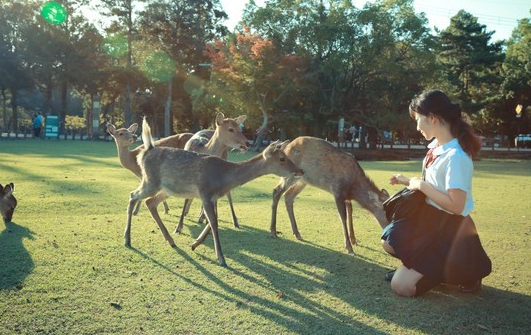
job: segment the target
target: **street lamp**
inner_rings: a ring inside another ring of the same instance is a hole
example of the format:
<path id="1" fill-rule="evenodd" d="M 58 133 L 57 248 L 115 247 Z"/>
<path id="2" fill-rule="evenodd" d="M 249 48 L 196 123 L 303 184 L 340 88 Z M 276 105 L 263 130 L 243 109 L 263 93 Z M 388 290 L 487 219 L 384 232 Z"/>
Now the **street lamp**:
<path id="1" fill-rule="evenodd" d="M 515 141 L 515 145 L 517 148 L 517 150 L 519 150 L 518 139 L 519 141 L 520 129 L 520 123 L 518 119 L 520 119 L 522 115 L 521 115 L 523 108 L 524 107 L 520 104 L 518 104 L 515 109 L 517 121 L 517 133 Z"/>

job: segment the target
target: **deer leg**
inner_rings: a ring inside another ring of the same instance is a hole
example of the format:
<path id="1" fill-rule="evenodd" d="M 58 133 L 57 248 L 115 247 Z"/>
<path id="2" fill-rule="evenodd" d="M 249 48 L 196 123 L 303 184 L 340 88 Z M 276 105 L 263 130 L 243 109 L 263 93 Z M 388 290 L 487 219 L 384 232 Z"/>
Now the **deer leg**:
<path id="1" fill-rule="evenodd" d="M 232 193 L 228 192 L 227 195 L 228 200 L 231 211 L 232 216 L 233 224 L 235 228 L 239 228 L 239 223 L 234 210 L 231 194 Z"/>
<path id="2" fill-rule="evenodd" d="M 345 240 L 345 246 L 349 254 L 353 254 L 354 253 L 350 241 L 348 234 L 347 228 L 346 217 L 346 207 L 345 200 L 336 196 L 336 204 L 342 224 L 343 228 L 343 232 Z"/>
<path id="3" fill-rule="evenodd" d="M 140 186 L 132 192 L 131 191 L 129 203 L 127 209 L 127 219 L 126 226 L 124 234 L 125 240 L 125 246 L 130 247 L 131 245 L 131 239 L 130 235 L 131 229 L 131 223 L 134 209 L 137 205 L 141 203 L 142 200 L 148 197 L 152 196 L 156 194 L 158 190 L 152 189 L 148 183 L 142 180 Z"/>
<path id="4" fill-rule="evenodd" d="M 168 197 L 165 193 L 160 193 L 155 196 L 147 199 L 146 204 L 151 213 L 152 217 L 154 218 L 166 240 L 169 242 L 170 246 L 175 247 L 175 243 L 173 239 L 170 235 L 162 221 L 156 207 Z"/>
<path id="5" fill-rule="evenodd" d="M 202 205 L 200 211 L 198 218 L 198 222 L 196 223 L 200 224 L 204 224 L 203 223 L 206 218 L 205 211 L 204 212 L 204 208 Z"/>
<path id="6" fill-rule="evenodd" d="M 164 207 L 164 214 L 168 214 L 169 212 L 169 207 L 166 201 L 164 199 L 163 203 Z"/>
<path id="7" fill-rule="evenodd" d="M 130 235 L 131 229 L 131 223 L 134 210 L 135 206 L 139 205 L 140 201 L 135 197 L 134 196 L 134 192 L 132 192 L 130 198 L 129 203 L 127 209 L 127 221 L 125 230 L 124 234 L 125 242 L 125 246 L 130 248 L 131 244 L 131 239 Z"/>
<path id="8" fill-rule="evenodd" d="M 203 200 L 203 205 L 207 219 L 209 223 L 202 232 L 200 236 L 192 246 L 193 251 L 199 244 L 201 244 L 208 234 L 208 230 L 212 230 L 212 232 L 214 243 L 215 251 L 221 266 L 223 267 L 227 267 L 226 261 L 222 252 L 219 236 L 218 227 L 217 216 L 217 212 L 216 208 L 217 204 L 216 202 L 208 201 Z M 210 229 L 206 228 L 210 226 Z"/>
<path id="9" fill-rule="evenodd" d="M 183 226 L 184 221 L 184 217 L 185 217 L 191 202 L 191 199 L 185 199 L 184 205 L 183 206 L 182 213 L 179 219 L 179 222 L 174 232 L 175 233 L 181 233 Z"/>
<path id="10" fill-rule="evenodd" d="M 195 250 L 196 247 L 203 243 L 206 238 L 210 232 L 211 231 L 211 227 L 210 224 L 207 223 L 207 224 L 203 230 L 200 235 L 192 245 L 192 250 Z M 217 208 L 216 210 L 216 218 L 217 216 Z M 202 205 L 202 212 L 204 207 Z"/>
<path id="11" fill-rule="evenodd" d="M 141 202 L 137 202 L 135 207 L 134 208 L 133 214 L 135 217 L 138 213 L 141 205 Z"/>
<path id="12" fill-rule="evenodd" d="M 193 199 L 185 199 L 185 201 L 182 213 L 183 213 L 183 217 L 184 216 L 188 215 Z"/>
<path id="13" fill-rule="evenodd" d="M 354 231 L 353 222 L 353 217 L 352 215 L 353 211 L 352 202 L 349 200 L 345 200 L 346 210 L 348 222 L 349 232 L 350 241 L 352 245 L 357 245 L 357 243 Z"/>
<path id="14" fill-rule="evenodd" d="M 204 242 L 205 239 L 208 235 L 211 229 L 211 228 L 210 224 L 207 224 L 200 235 L 199 236 L 196 240 L 191 246 L 192 250 L 195 250 L 195 248 Z"/>
<path id="15" fill-rule="evenodd" d="M 298 230 L 296 221 L 293 208 L 295 198 L 297 197 L 300 192 L 304 189 L 306 185 L 305 183 L 297 182 L 286 191 L 284 195 L 285 203 L 289 218 L 291 223 L 292 231 L 295 237 L 299 240 L 303 240 Z"/>
<path id="16" fill-rule="evenodd" d="M 279 184 L 274 188 L 272 195 L 273 200 L 272 203 L 272 213 L 270 227 L 270 232 L 271 236 L 277 238 L 276 221 L 278 204 L 280 200 L 280 199 L 285 191 L 284 185 L 285 185 L 284 178 L 281 178 L 281 180 Z"/>

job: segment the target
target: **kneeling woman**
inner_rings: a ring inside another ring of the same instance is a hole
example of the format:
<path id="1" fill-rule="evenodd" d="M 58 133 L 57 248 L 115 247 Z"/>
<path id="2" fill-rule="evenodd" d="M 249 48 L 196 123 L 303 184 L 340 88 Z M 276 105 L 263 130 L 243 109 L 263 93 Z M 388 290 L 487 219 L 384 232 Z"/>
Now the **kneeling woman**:
<path id="1" fill-rule="evenodd" d="M 402 261 L 402 265 L 396 270 L 386 274 L 386 279 L 391 281 L 391 286 L 394 292 L 402 296 L 419 296 L 440 283 L 459 285 L 462 291 L 476 292 L 480 287 L 482 278 L 491 273 L 491 262 L 481 245 L 475 226 L 469 215 L 474 206 L 472 195 L 473 160 L 481 148 L 481 140 L 475 135 L 471 126 L 463 120 L 459 105 L 453 104 L 443 92 L 436 90 L 423 92 L 413 99 L 409 107 L 411 117 L 417 121 L 417 128 L 427 140 L 435 139 L 428 145 L 430 149 L 423 163 L 423 178 L 408 178 L 399 174 L 392 175 L 390 184 L 404 184 L 408 189 L 422 191 L 422 199 L 413 211 L 407 211 L 407 215 L 394 217 L 382 234 L 382 242 L 384 250 Z"/>

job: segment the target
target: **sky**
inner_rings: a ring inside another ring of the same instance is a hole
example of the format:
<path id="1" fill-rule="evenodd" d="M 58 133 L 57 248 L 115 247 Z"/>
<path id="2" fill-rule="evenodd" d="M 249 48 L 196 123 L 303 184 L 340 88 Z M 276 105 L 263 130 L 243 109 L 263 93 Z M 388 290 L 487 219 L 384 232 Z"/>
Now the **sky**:
<path id="1" fill-rule="evenodd" d="M 513 30 L 517 25 L 519 20 L 525 18 L 530 18 L 531 0 L 446 0 L 442 1 L 424 0 L 415 0 L 414 3 L 417 12 L 424 12 L 429 20 L 429 25 L 431 28 L 436 27 L 442 30 L 448 26 L 450 22 L 450 18 L 456 14 L 461 9 L 465 10 L 478 18 L 479 23 L 486 25 L 488 31 L 495 31 L 492 38 L 493 41 L 509 38 Z M 225 23 L 231 30 L 238 22 L 247 0 L 220 0 L 223 7 L 230 18 Z M 361 8 L 368 0 L 354 0 L 355 6 Z M 255 0 L 255 3 L 260 6 L 264 4 L 267 0 Z"/>

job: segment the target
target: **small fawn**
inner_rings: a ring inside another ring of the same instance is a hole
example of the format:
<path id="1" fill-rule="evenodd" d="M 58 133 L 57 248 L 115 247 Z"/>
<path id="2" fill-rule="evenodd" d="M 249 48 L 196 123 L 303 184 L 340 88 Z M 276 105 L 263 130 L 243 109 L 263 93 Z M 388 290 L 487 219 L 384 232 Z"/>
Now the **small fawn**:
<path id="1" fill-rule="evenodd" d="M 108 124 L 107 129 L 108 133 L 114 138 L 117 147 L 118 155 L 121 165 L 125 168 L 129 170 L 141 180 L 141 170 L 136 158 L 144 146 L 140 146 L 130 151 L 129 147 L 137 141 L 138 137 L 136 134 L 139 125 L 135 123 L 128 128 L 122 128 L 118 129 L 112 124 Z M 191 133 L 182 133 L 163 138 L 153 143 L 157 146 L 164 146 L 178 148 L 183 148 L 187 142 L 194 135 Z M 169 210 L 168 204 L 164 200 L 165 213 L 167 214 Z M 135 210 L 135 214 L 139 211 L 139 205 Z"/>
<path id="2" fill-rule="evenodd" d="M 0 213 L 2 216 L 4 223 L 11 222 L 15 209 L 17 205 L 17 200 L 13 194 L 15 188 L 13 183 L 8 183 L 5 187 L 0 184 Z"/>
<path id="3" fill-rule="evenodd" d="M 185 145 L 184 149 L 187 150 L 217 156 L 226 160 L 228 155 L 228 148 L 243 150 L 247 150 L 247 139 L 242 133 L 240 127 L 247 117 L 243 115 L 236 118 L 225 118 L 222 113 L 218 113 L 215 120 L 216 127 L 214 132 L 208 140 L 204 130 L 198 132 L 189 139 Z M 180 233 L 183 226 L 185 216 L 191 203 L 192 199 L 186 199 L 180 219 L 174 233 Z M 234 209 L 230 192 L 226 192 L 232 216 L 234 227 L 239 227 L 237 218 Z M 202 221 L 203 216 L 203 210 L 198 221 Z"/>
<path id="4" fill-rule="evenodd" d="M 218 231 L 217 206 L 217 200 L 230 190 L 263 175 L 272 174 L 286 177 L 290 176 L 299 177 L 304 173 L 284 154 L 283 148 L 287 143 L 280 145 L 276 142 L 270 145 L 260 154 L 248 160 L 236 163 L 227 161 L 215 156 L 206 155 L 173 148 L 154 146 L 149 126 L 144 118 L 142 138 L 144 142 L 144 148 L 138 156 L 138 160 L 142 173 L 142 179 L 138 188 L 131 192 L 129 203 L 127 209 L 127 221 L 125 231 L 125 246 L 131 246 L 130 234 L 133 209 L 139 201 L 146 199 L 146 204 L 166 239 L 172 247 L 176 245 L 164 225 L 157 211 L 157 205 L 170 195 L 180 196 L 186 198 L 198 198 L 202 201 L 208 224 L 192 246 L 192 250 L 203 242 L 211 229 L 217 258 L 222 266 L 227 266 L 222 251 Z"/>
<path id="5" fill-rule="evenodd" d="M 293 233 L 298 240 L 302 239 L 297 227 L 293 209 L 294 200 L 303 189 L 309 184 L 331 193 L 334 197 L 343 228 L 346 249 L 349 253 L 353 253 L 352 244 L 356 244 L 356 240 L 352 220 L 352 199 L 373 214 L 383 229 L 388 224 L 382 204 L 390 196 L 386 190 L 379 190 L 365 174 L 355 157 L 338 149 L 326 141 L 315 137 L 298 137 L 285 148 L 286 155 L 298 166 L 304 171 L 304 177 L 297 179 L 283 176 L 273 192 L 272 214 L 270 232 L 273 237 L 277 237 L 276 224 L 277 209 L 280 198 L 284 195 L 286 208 L 290 219 Z M 347 232 L 347 216 L 349 230 Z"/>

